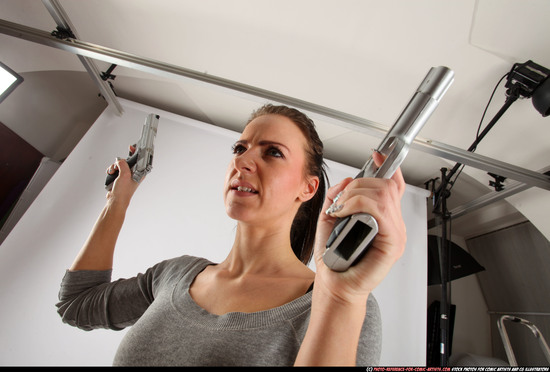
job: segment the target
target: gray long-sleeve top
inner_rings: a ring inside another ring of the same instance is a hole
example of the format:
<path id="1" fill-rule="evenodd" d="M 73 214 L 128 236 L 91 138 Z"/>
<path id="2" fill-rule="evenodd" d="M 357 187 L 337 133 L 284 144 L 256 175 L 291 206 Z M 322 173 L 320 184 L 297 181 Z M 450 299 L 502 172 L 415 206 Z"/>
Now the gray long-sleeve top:
<path id="1" fill-rule="evenodd" d="M 121 342 L 114 359 L 114 365 L 157 366 L 284 366 L 293 365 L 309 322 L 311 306 L 311 292 L 281 306 L 268 310 L 251 313 L 232 312 L 220 316 L 209 313 L 196 304 L 189 294 L 189 287 L 196 276 L 211 262 L 205 259 L 191 256 L 183 256 L 161 262 L 135 277 L 111 282 L 111 271 L 67 271 L 62 281 L 59 296 L 58 311 L 64 322 L 82 329 L 108 328 L 118 330 L 131 326 Z M 378 305 L 372 294 L 367 301 L 367 314 L 363 326 L 357 356 L 357 365 L 370 366 L 378 364 L 381 350 L 381 319 Z"/>

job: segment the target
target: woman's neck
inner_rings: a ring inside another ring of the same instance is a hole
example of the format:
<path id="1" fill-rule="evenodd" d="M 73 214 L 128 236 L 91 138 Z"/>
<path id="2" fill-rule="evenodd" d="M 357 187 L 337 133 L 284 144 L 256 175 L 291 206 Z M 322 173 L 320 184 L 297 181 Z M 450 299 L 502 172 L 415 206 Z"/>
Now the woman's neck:
<path id="1" fill-rule="evenodd" d="M 236 276 L 250 274 L 263 273 L 268 275 L 283 271 L 290 268 L 295 269 L 302 269 L 304 266 L 297 258 L 292 250 L 290 240 L 290 227 L 284 228 L 270 226 L 266 227 L 254 226 L 240 222 L 237 227 L 236 235 L 233 246 L 228 256 L 220 265 L 231 272 Z"/>

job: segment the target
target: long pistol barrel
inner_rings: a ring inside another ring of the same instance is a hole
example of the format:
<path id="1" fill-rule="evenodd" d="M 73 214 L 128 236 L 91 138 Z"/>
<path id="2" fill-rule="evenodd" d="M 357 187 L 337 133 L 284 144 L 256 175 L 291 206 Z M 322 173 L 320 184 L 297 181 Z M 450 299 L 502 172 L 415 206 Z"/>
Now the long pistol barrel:
<path id="1" fill-rule="evenodd" d="M 365 177 L 390 178 L 403 161 L 407 154 L 410 146 L 422 128 L 437 106 L 440 100 L 452 83 L 454 79 L 454 72 L 445 66 L 432 67 L 426 76 L 419 86 L 411 99 L 394 124 L 381 142 L 377 150 L 386 157 L 386 161 L 378 169 L 375 165 L 372 157 L 367 161 L 356 178 Z"/>
<path id="2" fill-rule="evenodd" d="M 408 152 L 410 146 L 434 110 L 454 79 L 454 72 L 446 67 L 441 66 L 432 68 L 421 83 L 408 104 L 384 138 L 376 150 L 386 157 L 381 167 L 376 167 L 372 155 L 355 178 L 367 177 L 390 178 L 401 164 Z M 327 242 L 323 259 L 325 264 L 333 270 L 338 271 L 344 271 L 360 259 L 367 250 L 378 231 L 377 221 L 370 215 L 366 213 L 360 213 L 335 220 L 333 230 Z M 340 195 L 338 195 L 326 213 L 330 214 L 338 208 L 337 201 Z"/>

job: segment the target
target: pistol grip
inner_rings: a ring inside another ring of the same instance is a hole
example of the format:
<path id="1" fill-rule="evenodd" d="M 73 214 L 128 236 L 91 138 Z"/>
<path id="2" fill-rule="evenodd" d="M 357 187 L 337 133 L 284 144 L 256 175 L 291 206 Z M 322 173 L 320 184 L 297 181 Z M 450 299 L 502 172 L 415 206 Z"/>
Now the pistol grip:
<path id="1" fill-rule="evenodd" d="M 106 178 L 105 185 L 106 190 L 110 191 L 112 188 L 112 186 L 117 177 L 118 177 L 119 173 L 118 169 L 112 174 L 108 174 Z M 126 159 L 126 161 L 131 170 L 134 167 L 137 162 L 138 158 L 138 151 L 135 151 L 135 153 Z"/>
<path id="2" fill-rule="evenodd" d="M 359 261 L 369 248 L 371 243 L 378 231 L 378 225 L 375 219 L 371 215 L 364 213 L 360 213 L 336 220 L 333 230 L 327 242 L 326 249 L 323 256 L 323 259 L 326 265 L 335 271 L 344 271 Z"/>

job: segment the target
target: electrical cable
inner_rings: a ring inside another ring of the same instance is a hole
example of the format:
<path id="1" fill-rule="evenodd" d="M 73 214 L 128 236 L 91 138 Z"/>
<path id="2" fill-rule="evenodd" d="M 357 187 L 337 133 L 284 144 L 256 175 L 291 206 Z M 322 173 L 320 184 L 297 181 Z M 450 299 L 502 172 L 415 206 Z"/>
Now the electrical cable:
<path id="1" fill-rule="evenodd" d="M 501 83 L 509 74 L 509 72 L 508 72 L 500 78 L 500 79 L 495 86 L 490 97 L 482 115 L 480 122 L 478 126 L 475 139 L 478 140 L 479 138 L 481 127 L 489 106 L 492 101 L 492 100 L 497 89 Z M 452 189 L 458 178 L 462 172 L 465 166 L 466 165 L 462 165 L 462 166 L 454 178 L 454 180 L 449 182 L 450 186 L 448 190 L 449 191 Z M 470 151 L 473 152 L 477 149 L 477 145 Z"/>
<path id="2" fill-rule="evenodd" d="M 488 108 L 491 102 L 498 87 L 504 78 L 506 78 L 509 74 L 510 73 L 506 73 L 498 82 L 493 90 L 493 91 L 486 106 L 476 132 L 476 141 L 479 137 L 480 131 L 482 123 L 486 114 Z M 471 151 L 474 152 L 476 148 L 475 148 Z"/>

